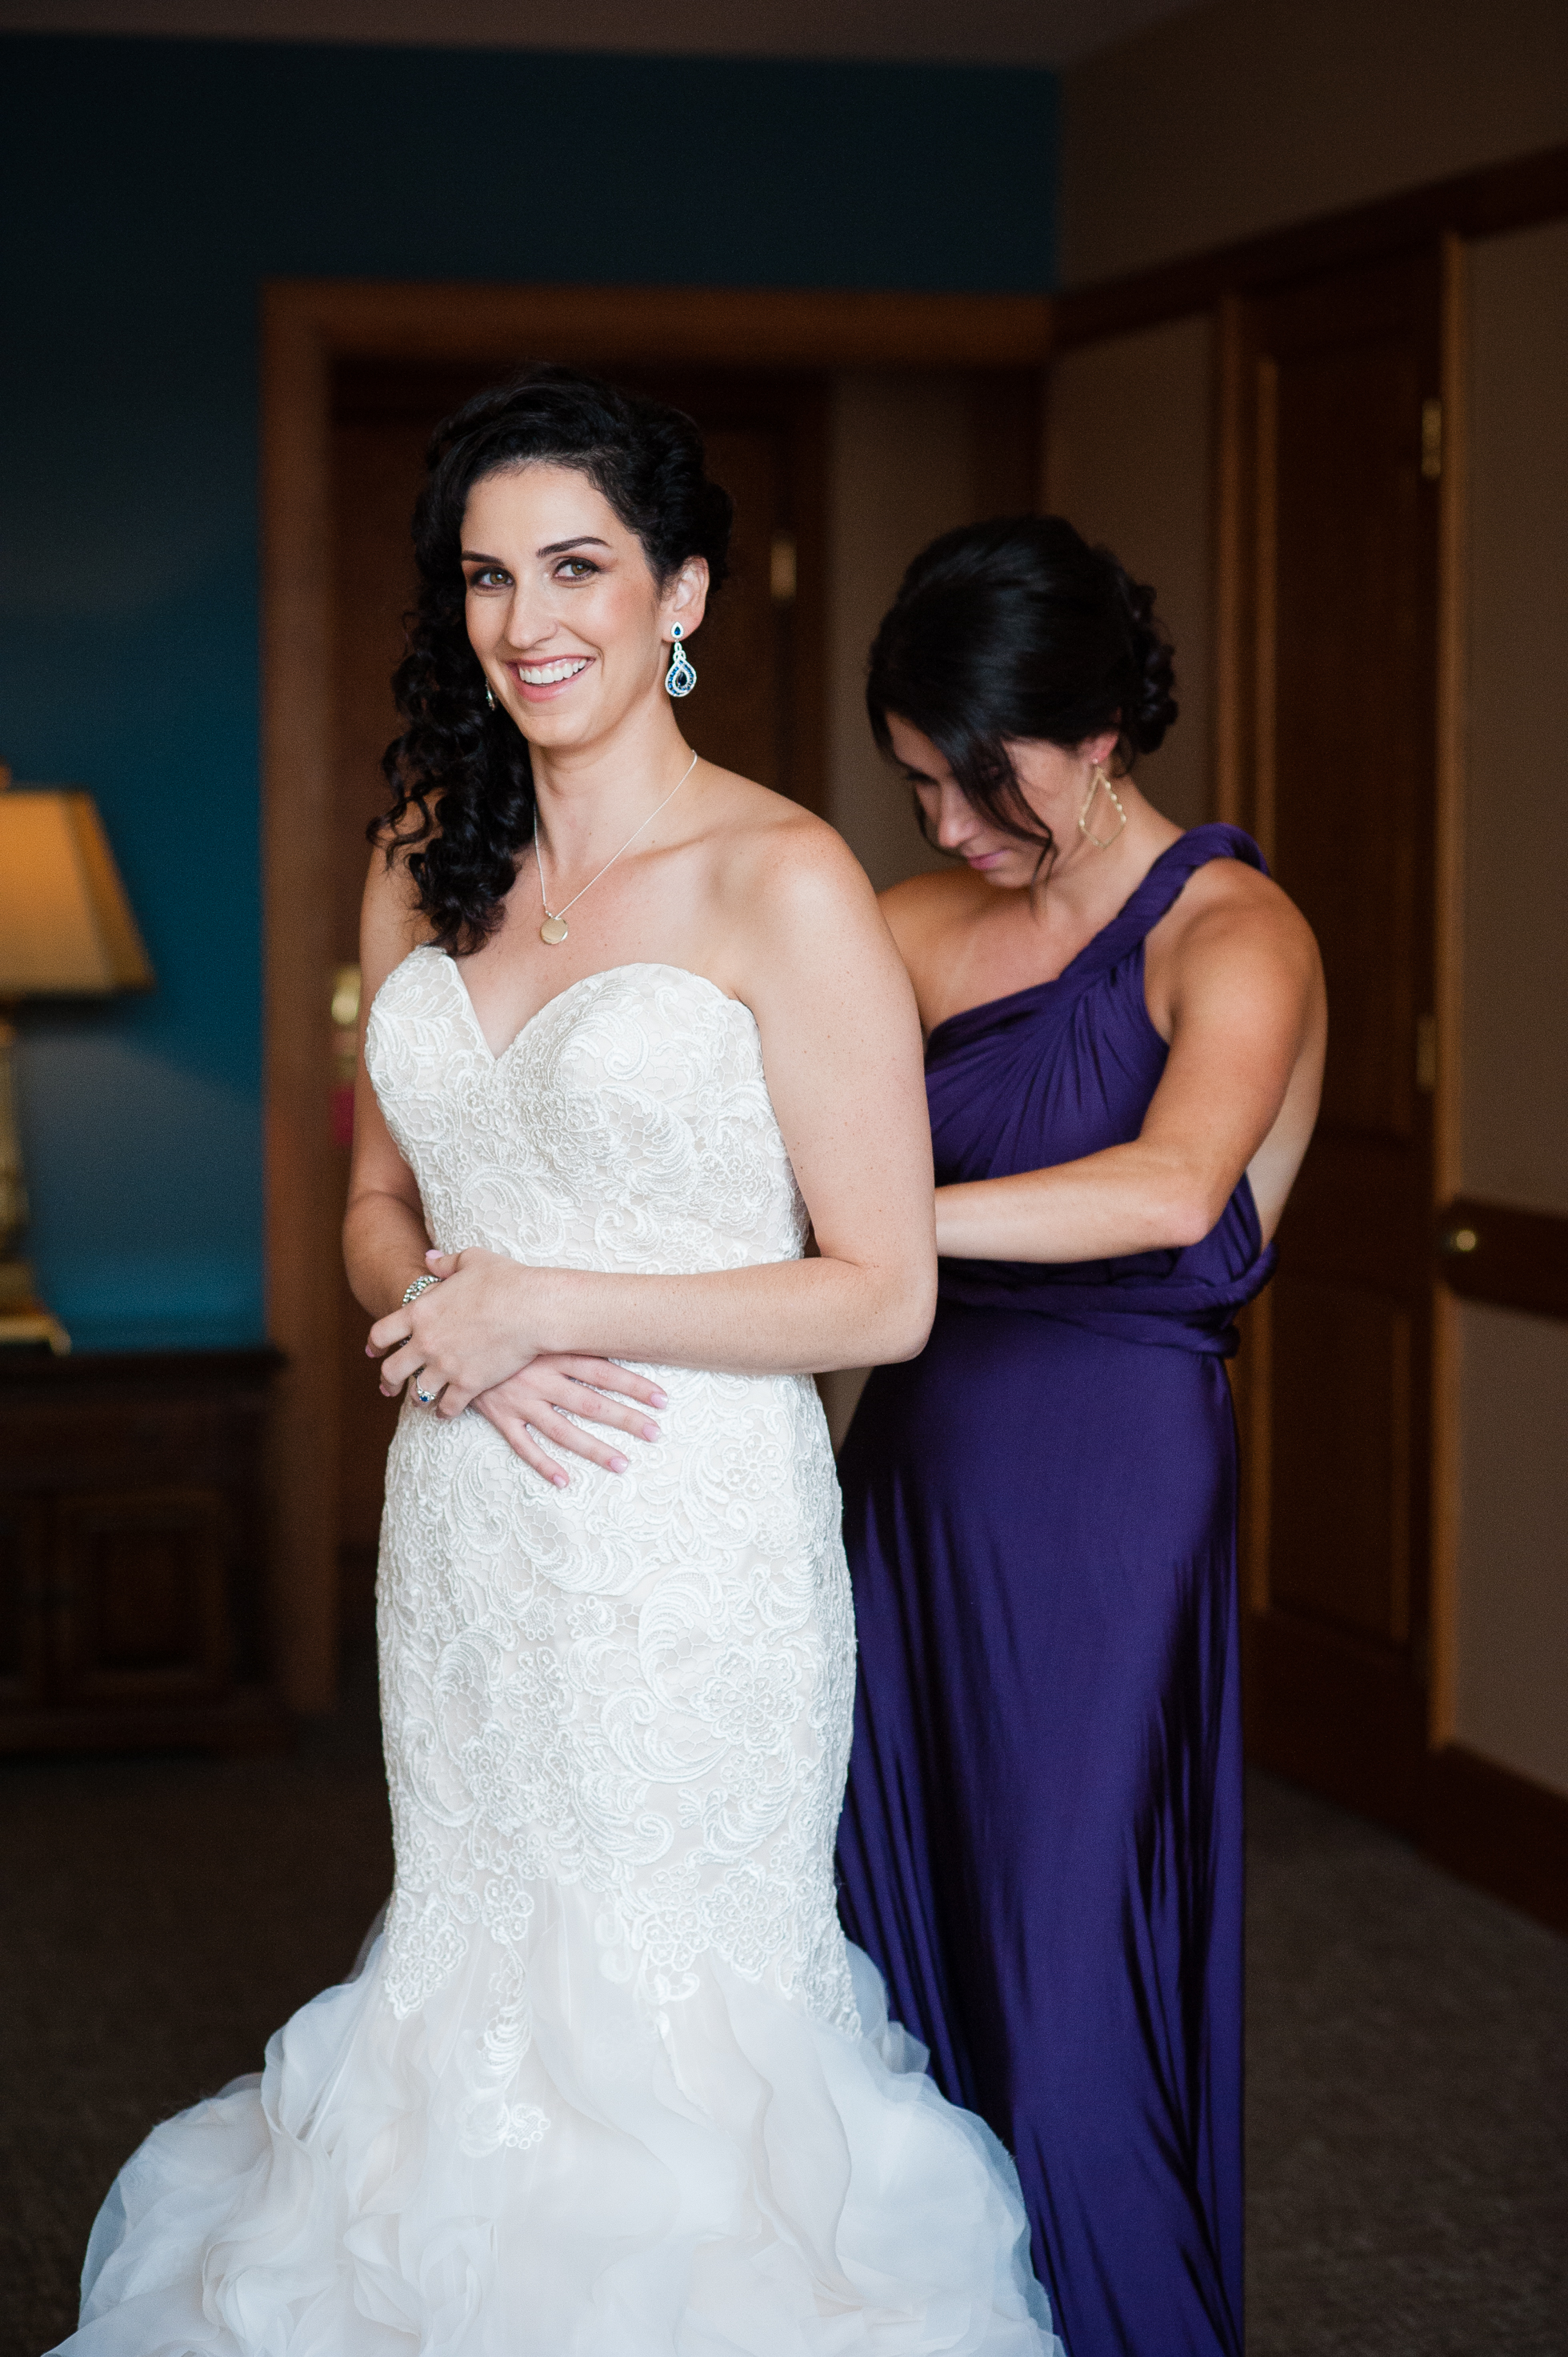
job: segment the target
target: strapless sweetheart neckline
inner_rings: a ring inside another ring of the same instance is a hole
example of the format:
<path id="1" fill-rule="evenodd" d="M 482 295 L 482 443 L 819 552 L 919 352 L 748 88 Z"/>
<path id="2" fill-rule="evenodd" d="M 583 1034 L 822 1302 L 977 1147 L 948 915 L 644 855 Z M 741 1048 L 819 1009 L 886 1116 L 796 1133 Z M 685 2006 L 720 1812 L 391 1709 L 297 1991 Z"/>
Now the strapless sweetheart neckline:
<path id="1" fill-rule="evenodd" d="M 394 967 L 376 995 L 377 1000 L 411 959 L 430 955 L 443 958 L 449 967 L 470 1026 L 493 1063 L 499 1067 L 536 1025 L 559 1006 L 592 983 L 643 972 L 668 974 L 696 984 L 726 1005 L 741 1010 L 755 1026 L 756 1017 L 742 1000 L 723 990 L 721 986 L 695 970 L 665 961 L 626 961 L 575 978 L 536 1008 L 499 1052 L 490 1044 L 457 960 L 434 944 L 419 944 Z"/>

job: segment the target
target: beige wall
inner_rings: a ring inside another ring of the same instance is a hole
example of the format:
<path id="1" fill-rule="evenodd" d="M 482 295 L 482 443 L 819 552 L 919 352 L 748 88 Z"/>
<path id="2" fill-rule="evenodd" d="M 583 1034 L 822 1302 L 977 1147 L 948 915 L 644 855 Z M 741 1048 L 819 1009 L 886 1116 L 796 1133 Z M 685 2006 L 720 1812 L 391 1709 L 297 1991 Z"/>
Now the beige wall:
<path id="1" fill-rule="evenodd" d="M 912 556 L 940 533 L 975 518 L 972 409 L 965 379 L 938 375 L 846 374 L 834 383 L 830 425 L 829 481 L 831 554 L 828 815 L 855 852 L 879 891 L 912 873 L 942 864 L 923 842 L 911 813 L 908 791 L 878 753 L 870 734 L 864 700 L 865 662 L 872 639 Z"/>
<path id="2" fill-rule="evenodd" d="M 1068 352 L 1052 371 L 1046 493 L 1051 511 L 1066 515 L 1090 540 L 1109 545 L 1135 577 L 1152 583 L 1176 653 L 1179 720 L 1159 752 L 1138 764 L 1138 783 L 1154 802 L 1182 827 L 1198 824 L 1210 814 L 1211 555 L 1213 328 L 1208 317 L 1197 317 Z"/>
<path id="3" fill-rule="evenodd" d="M 831 555 L 828 813 L 880 890 L 915 872 L 943 865 L 919 836 L 906 788 L 878 753 L 870 735 L 864 698 L 865 661 L 872 638 L 909 561 L 932 537 L 977 516 L 979 498 L 974 411 L 968 381 L 957 375 L 845 374 L 835 382 L 831 413 L 829 477 Z M 835 1447 L 842 1439 L 865 1379 L 864 1371 L 839 1371 L 821 1380 Z"/>
<path id="4" fill-rule="evenodd" d="M 1065 285 L 1092 282 L 1568 140 L 1568 8 L 1562 0 L 1212 0 L 1069 69 L 1063 78 L 1062 263 Z"/>
<path id="5" fill-rule="evenodd" d="M 1468 411 L 1466 786 L 1460 1175 L 1465 1191 L 1509 1204 L 1568 1214 L 1568 799 L 1558 705 L 1568 618 L 1568 221 L 1476 243 L 1466 253 Z M 1568 1794 L 1568 1324 L 1461 1304 L 1454 1734 L 1469 1746 Z"/>
<path id="6" fill-rule="evenodd" d="M 1071 70 L 1065 79 L 1064 273 L 1068 284 L 1092 283 L 1568 140 L 1568 5 L 1562 0 L 1214 0 Z M 1462 1186 L 1483 1198 L 1568 1215 L 1568 789 L 1556 704 L 1568 612 L 1568 222 L 1467 247 L 1465 816 L 1460 1120 Z M 1451 1661 L 1443 1667 L 1455 1738 L 1487 1757 L 1568 1793 L 1568 1324 L 1463 1303 L 1457 1307 L 1457 1462 L 1449 1468 L 1455 1544 Z M 1170 436 L 1191 392 L 1157 396 L 1183 374 L 1153 337 L 1075 358 L 1052 482 L 1074 477 L 1073 436 L 1092 454 L 1093 490 L 1070 491 L 1128 539 L 1176 528 L 1146 475 L 1150 434 Z M 1196 521 L 1187 516 L 1187 550 L 1159 556 L 1173 580 L 1205 578 Z M 1095 397 L 1108 403 L 1123 451 L 1099 447 Z M 1151 502 L 1146 524 L 1128 507 Z"/>
<path id="7" fill-rule="evenodd" d="M 1462 1161 L 1465 1191 L 1568 1215 L 1568 782 L 1561 708 L 1568 632 L 1568 221 L 1478 242 L 1469 249 L 1469 577 Z"/>
<path id="8" fill-rule="evenodd" d="M 1455 1735 L 1471 1749 L 1568 1795 L 1568 1324 L 1479 1305 L 1460 1306 L 1461 1455 Z"/>

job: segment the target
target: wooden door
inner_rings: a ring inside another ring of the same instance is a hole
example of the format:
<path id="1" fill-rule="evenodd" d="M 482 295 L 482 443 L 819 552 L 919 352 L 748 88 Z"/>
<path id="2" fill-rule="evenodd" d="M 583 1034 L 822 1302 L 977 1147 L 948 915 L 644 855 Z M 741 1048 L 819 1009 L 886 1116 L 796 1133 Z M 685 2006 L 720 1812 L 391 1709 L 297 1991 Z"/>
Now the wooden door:
<path id="1" fill-rule="evenodd" d="M 370 854 L 367 829 L 387 802 L 380 761 L 398 726 L 390 683 L 403 647 L 403 619 L 416 590 L 410 527 L 433 416 L 392 400 L 377 402 L 372 380 L 365 393 L 339 390 L 332 424 L 333 555 L 334 823 L 328 851 L 332 877 L 334 975 L 324 981 L 320 1021 L 334 1028 L 335 1075 L 329 1137 L 321 1140 L 334 1165 L 334 1200 L 339 1210 L 346 1204 L 352 1136 L 352 1107 L 359 1008 L 359 913 Z M 337 1348 L 337 1495 L 340 1628 L 345 1635 L 361 1639 L 371 1632 L 384 1464 L 402 1402 L 383 1400 L 363 1348 L 370 1321 L 350 1293 L 339 1252 L 334 1256 Z"/>
<path id="2" fill-rule="evenodd" d="M 682 731 L 703 755 L 820 809 L 823 787 L 824 382 L 820 377 L 609 370 L 616 381 L 677 404 L 703 427 L 712 474 L 736 500 L 733 570 L 691 647 L 700 683 L 680 710 Z M 337 1031 L 338 1088 L 321 1149 L 335 1159 L 338 1200 L 345 1200 L 349 1157 L 360 902 L 368 856 L 365 828 L 385 802 L 379 761 L 398 724 L 389 683 L 403 647 L 403 617 L 415 593 L 409 526 L 431 428 L 497 371 L 354 361 L 335 374 L 332 424 L 335 807 L 331 845 L 336 970 L 330 990 L 324 980 L 320 1020 Z M 382 1400 L 362 1350 L 367 1323 L 338 1266 L 337 1318 L 339 1624 L 350 1637 L 370 1632 L 384 1460 L 399 1405 Z"/>
<path id="3" fill-rule="evenodd" d="M 727 579 L 691 647 L 700 683 L 681 709 L 682 730 L 703 758 L 753 778 L 821 813 L 825 802 L 825 610 L 826 384 L 821 378 L 712 372 L 654 373 L 645 371 L 614 371 L 616 382 L 670 403 L 694 417 L 703 432 L 711 476 L 729 491 L 736 506 Z"/>
<path id="4" fill-rule="evenodd" d="M 1440 317 L 1436 257 L 1370 268 L 1239 305 L 1232 318 L 1231 384 L 1244 488 L 1238 551 L 1254 825 L 1279 880 L 1307 914 L 1324 951 L 1330 1006 L 1329 1049 L 1321 1123 L 1280 1232 L 1281 1272 L 1250 1334 L 1247 1673 L 1249 1748 L 1263 1762 L 1395 1825 L 1413 1825 L 1424 1743 L 1432 1371 L 1433 1030 Z"/>

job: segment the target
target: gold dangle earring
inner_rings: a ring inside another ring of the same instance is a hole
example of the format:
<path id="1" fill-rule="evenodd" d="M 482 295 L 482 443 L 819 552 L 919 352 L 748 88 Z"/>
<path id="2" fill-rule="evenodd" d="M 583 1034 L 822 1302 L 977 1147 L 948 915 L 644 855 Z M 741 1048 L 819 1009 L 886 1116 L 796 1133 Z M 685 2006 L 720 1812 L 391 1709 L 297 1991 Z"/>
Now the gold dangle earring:
<path id="1" fill-rule="evenodd" d="M 1110 849 L 1128 823 L 1127 813 L 1102 766 L 1097 762 L 1092 767 L 1089 790 L 1078 818 L 1079 832 L 1088 842 L 1102 851 Z M 1100 791 L 1104 791 L 1117 813 L 1119 823 L 1112 836 L 1103 840 L 1090 832 L 1087 819 Z"/>

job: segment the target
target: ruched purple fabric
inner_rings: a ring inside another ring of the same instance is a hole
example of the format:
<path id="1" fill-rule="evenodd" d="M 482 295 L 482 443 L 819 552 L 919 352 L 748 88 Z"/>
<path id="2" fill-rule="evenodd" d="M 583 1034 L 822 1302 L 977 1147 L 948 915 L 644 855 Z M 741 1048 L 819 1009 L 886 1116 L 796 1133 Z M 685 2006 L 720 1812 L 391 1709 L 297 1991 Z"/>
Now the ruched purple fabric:
<path id="1" fill-rule="evenodd" d="M 931 2048 L 933 2070 L 948 2096 L 982 2115 L 1017 2157 L 1036 2264 L 1070 2357 L 1230 2357 L 1241 2349 L 1241 1769 L 1235 1585 L 1236 1435 L 1221 1360 L 1235 1349 L 1234 1312 L 1265 1284 L 1273 1265 L 1244 1178 L 1214 1230 L 1196 1246 L 1069 1265 L 943 1262 L 936 1328 L 921 1357 L 871 1377 L 841 1461 L 861 1662 L 849 1794 L 839 1843 L 843 1921 L 888 1976 L 894 2012 Z M 939 1185 L 1065 1163 L 1137 1135 L 1167 1057 L 1144 1003 L 1144 941 L 1197 868 L 1219 856 L 1264 863 L 1240 830 L 1209 824 L 1182 835 L 1060 977 L 957 1015 L 932 1032 L 926 1060 Z"/>

